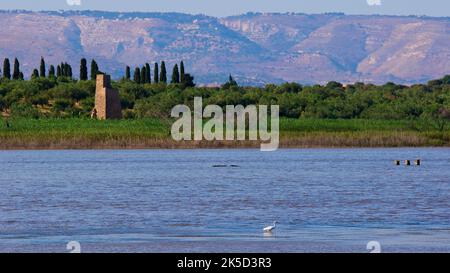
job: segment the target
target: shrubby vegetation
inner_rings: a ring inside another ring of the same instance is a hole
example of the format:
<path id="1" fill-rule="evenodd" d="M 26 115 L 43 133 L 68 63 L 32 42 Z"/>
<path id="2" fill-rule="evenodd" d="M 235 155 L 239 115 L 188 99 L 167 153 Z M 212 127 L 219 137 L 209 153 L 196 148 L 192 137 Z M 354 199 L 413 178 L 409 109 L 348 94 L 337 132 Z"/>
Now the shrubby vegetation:
<path id="1" fill-rule="evenodd" d="M 120 91 L 122 106 L 128 117 L 168 117 L 173 106 L 181 103 L 192 104 L 194 96 L 202 96 L 205 104 L 216 104 L 221 106 L 240 104 L 244 105 L 255 104 L 280 104 L 280 115 L 284 117 L 299 118 L 348 119 L 356 118 L 369 119 L 385 119 L 450 118 L 450 75 L 442 79 L 429 82 L 428 84 L 414 85 L 409 87 L 390 83 L 380 86 L 360 83 L 344 86 L 333 81 L 325 86 L 304 86 L 294 83 L 288 83 L 280 85 L 268 85 L 264 87 L 241 87 L 234 83 L 227 83 L 220 87 L 188 87 L 180 83 L 167 84 L 162 82 L 141 84 L 127 79 L 113 82 L 113 87 Z M 0 83 L 0 109 L 12 116 L 18 116 L 29 115 L 33 117 L 87 117 L 94 106 L 95 82 L 91 80 L 77 81 L 66 77 L 44 78 L 35 77 L 30 80 L 11 80 L 3 79 Z"/>
<path id="2" fill-rule="evenodd" d="M 331 82 L 326 85 L 303 86 L 296 83 L 287 83 L 279 85 L 270 84 L 263 87 L 242 87 L 230 76 L 227 82 L 220 87 L 196 87 L 192 76 L 185 71 L 183 62 L 173 68 L 169 84 L 164 61 L 159 66 L 156 62 L 151 71 L 148 63 L 141 68 L 136 68 L 131 80 L 131 67 L 126 67 L 124 78 L 111 84 L 120 91 L 122 107 L 126 118 L 167 118 L 173 106 L 179 104 L 192 105 L 194 96 L 202 96 L 204 104 L 216 104 L 221 106 L 242 104 L 243 105 L 255 104 L 266 105 L 275 104 L 280 105 L 280 116 L 289 118 L 398 120 L 428 119 L 444 126 L 450 118 L 450 75 L 427 83 L 407 86 L 390 83 L 381 86 L 359 83 L 345 86 L 337 82 Z M 9 60 L 5 59 L 3 69 L 3 76 L 0 82 L 0 111 L 12 117 L 47 118 L 52 117 L 88 117 L 94 105 L 95 83 L 95 75 L 101 73 L 94 59 L 91 63 L 91 76 L 88 80 L 87 61 L 83 58 L 80 63 L 80 80 L 73 79 L 71 66 L 63 62 L 55 69 L 52 65 L 46 76 L 46 66 L 43 58 L 39 69 L 35 70 L 30 80 L 24 80 L 18 61 L 14 61 L 13 74 L 9 66 Z"/>

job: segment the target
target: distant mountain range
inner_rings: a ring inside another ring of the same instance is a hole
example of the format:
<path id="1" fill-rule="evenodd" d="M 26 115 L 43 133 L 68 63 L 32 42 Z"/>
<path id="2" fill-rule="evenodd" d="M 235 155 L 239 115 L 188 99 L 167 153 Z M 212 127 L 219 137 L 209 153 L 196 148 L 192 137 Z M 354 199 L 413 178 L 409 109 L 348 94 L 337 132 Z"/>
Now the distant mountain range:
<path id="1" fill-rule="evenodd" d="M 123 76 L 126 65 L 134 66 L 162 60 L 169 64 L 169 73 L 173 64 L 183 59 L 188 70 L 196 77 L 196 82 L 202 84 L 216 84 L 226 81 L 228 74 L 233 74 L 239 83 L 255 85 L 293 81 L 307 84 L 327 82 L 333 80 L 345 83 L 360 81 L 379 83 L 390 81 L 401 83 L 423 82 L 450 73 L 450 18 L 383 16 L 353 16 L 336 13 L 311 15 L 303 14 L 266 14 L 254 13 L 223 18 L 175 13 L 123 13 L 92 11 L 40 12 L 16 11 L 0 11 L 0 57 L 19 58 L 26 77 L 39 63 L 40 57 L 44 56 L 48 64 L 56 64 L 62 61 L 70 62 L 77 72 L 80 57 L 95 58 L 100 65 L 100 69 L 118 78 Z"/>

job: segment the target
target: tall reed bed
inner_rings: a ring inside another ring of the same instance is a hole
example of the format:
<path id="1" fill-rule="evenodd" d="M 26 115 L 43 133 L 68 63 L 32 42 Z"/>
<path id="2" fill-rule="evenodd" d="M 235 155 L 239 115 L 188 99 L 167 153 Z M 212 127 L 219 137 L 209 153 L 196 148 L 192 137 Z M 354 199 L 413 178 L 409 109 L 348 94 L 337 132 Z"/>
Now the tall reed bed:
<path id="1" fill-rule="evenodd" d="M 251 141 L 189 141 L 179 142 L 173 141 L 170 135 L 172 120 L 148 119 L 116 120 L 101 121 L 88 119 L 73 118 L 69 119 L 16 119 L 8 121 L 8 127 L 5 121 L 0 124 L 0 149 L 77 149 L 110 148 L 230 148 L 259 147 L 259 142 Z M 362 120 L 358 119 L 348 120 L 305 119 L 280 119 L 280 146 L 285 148 L 304 147 L 395 147 L 442 146 L 450 146 L 450 129 L 439 130 L 431 123 L 424 121 L 398 120 Z"/>

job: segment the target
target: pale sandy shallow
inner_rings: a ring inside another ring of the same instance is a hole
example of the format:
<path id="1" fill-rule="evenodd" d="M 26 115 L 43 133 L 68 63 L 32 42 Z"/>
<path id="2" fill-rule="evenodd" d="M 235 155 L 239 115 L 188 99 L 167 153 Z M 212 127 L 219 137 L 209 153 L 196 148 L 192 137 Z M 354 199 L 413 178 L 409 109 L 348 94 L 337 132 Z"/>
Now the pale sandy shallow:
<path id="1" fill-rule="evenodd" d="M 273 243 L 268 243 L 264 244 L 256 242 L 163 242 L 136 243 L 122 243 L 116 244 L 112 243 L 99 245 L 94 243 L 88 243 L 82 244 L 82 252 L 85 253 L 368 253 L 369 251 L 365 249 L 364 245 L 342 246 L 329 243 L 314 243 L 310 242 L 296 243 L 291 242 Z M 22 244 L 6 245 L 2 246 L 1 253 L 65 253 L 70 252 L 65 249 L 65 243 L 59 244 L 48 244 L 44 245 Z M 382 252 L 387 253 L 450 253 L 450 247 L 435 247 L 431 246 L 425 247 L 418 247 L 394 245 L 387 245 L 382 248 Z M 217 247 L 220 243 L 220 248 Z"/>
<path id="2" fill-rule="evenodd" d="M 406 252 L 421 253 L 450 253 L 450 242 L 448 238 L 449 229 L 423 229 L 416 227 L 405 229 L 394 229 L 326 227 L 312 227 L 296 232 L 281 230 L 270 235 L 261 233 L 235 235 L 231 234 L 224 234 L 213 236 L 203 236 L 197 237 L 179 236 L 173 237 L 148 234 L 114 234 L 92 235 L 57 236 L 4 237 L 1 241 L 0 252 L 17 252 L 34 253 L 38 252 L 51 253 L 65 253 L 69 252 L 66 248 L 68 242 L 75 240 L 80 243 L 82 252 L 89 253 L 221 253 L 368 253 L 367 244 L 371 241 L 376 241 L 380 243 L 382 253 L 402 253 Z"/>

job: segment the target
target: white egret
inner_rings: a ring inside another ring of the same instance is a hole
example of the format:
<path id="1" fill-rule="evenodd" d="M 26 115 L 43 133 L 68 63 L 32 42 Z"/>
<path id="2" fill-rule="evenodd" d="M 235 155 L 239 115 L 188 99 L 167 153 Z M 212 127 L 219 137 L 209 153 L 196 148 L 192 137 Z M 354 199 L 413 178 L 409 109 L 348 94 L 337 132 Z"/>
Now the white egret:
<path id="1" fill-rule="evenodd" d="M 277 221 L 274 221 L 272 226 L 268 226 L 263 229 L 264 232 L 269 233 L 273 231 L 276 227 Z"/>

